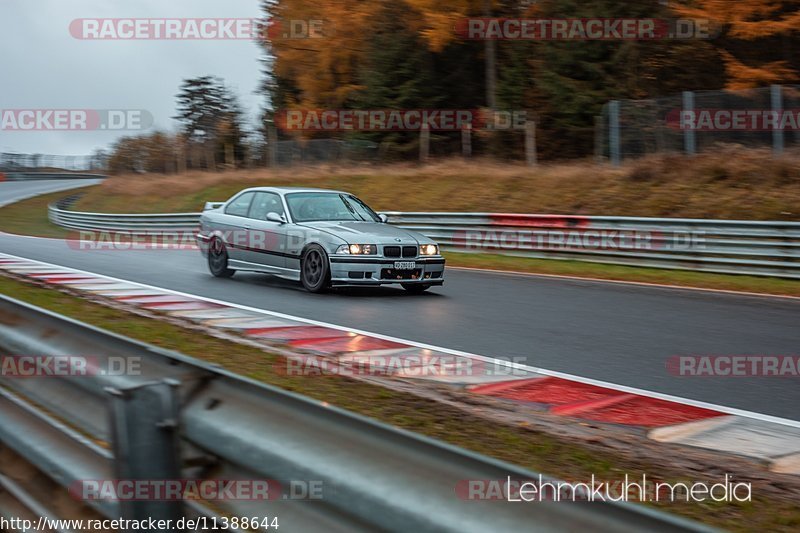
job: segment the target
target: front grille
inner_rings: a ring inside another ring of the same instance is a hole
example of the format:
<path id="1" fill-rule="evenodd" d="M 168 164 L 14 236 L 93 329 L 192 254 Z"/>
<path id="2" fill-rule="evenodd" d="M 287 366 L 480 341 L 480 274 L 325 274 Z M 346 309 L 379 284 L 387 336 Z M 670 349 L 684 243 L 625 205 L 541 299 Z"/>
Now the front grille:
<path id="1" fill-rule="evenodd" d="M 385 246 L 384 249 L 384 256 L 387 257 L 400 257 L 401 255 L 401 247 L 399 246 Z"/>
<path id="2" fill-rule="evenodd" d="M 412 258 L 417 256 L 417 247 L 415 246 L 404 246 L 402 250 L 402 256 L 405 258 Z"/>

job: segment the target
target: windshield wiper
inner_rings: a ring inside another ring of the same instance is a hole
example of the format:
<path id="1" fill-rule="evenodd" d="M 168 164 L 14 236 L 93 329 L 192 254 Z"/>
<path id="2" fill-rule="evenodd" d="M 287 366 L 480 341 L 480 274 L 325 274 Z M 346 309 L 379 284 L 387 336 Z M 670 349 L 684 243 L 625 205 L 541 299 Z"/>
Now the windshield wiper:
<path id="1" fill-rule="evenodd" d="M 361 215 L 356 212 L 354 208 L 350 205 L 345 196 L 340 194 L 339 196 L 342 201 L 345 205 L 352 215 L 356 216 L 362 221 L 366 221 Z"/>
<path id="2" fill-rule="evenodd" d="M 373 210 L 357 197 L 351 195 L 348 198 L 360 206 L 373 220 L 373 222 L 379 221 L 379 217 Z M 363 220 L 367 221 L 366 219 Z"/>

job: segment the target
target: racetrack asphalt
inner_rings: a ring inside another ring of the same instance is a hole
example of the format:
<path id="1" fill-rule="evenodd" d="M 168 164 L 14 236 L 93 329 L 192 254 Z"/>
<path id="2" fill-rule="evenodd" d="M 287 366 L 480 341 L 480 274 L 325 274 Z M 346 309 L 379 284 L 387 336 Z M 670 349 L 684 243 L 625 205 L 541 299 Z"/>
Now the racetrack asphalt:
<path id="1" fill-rule="evenodd" d="M 674 355 L 800 355 L 800 300 L 564 279 L 452 269 L 447 271 L 445 285 L 422 295 L 411 295 L 399 288 L 343 289 L 322 296 L 305 293 L 300 285 L 259 274 L 239 273 L 230 281 L 211 277 L 199 252 L 191 250 L 80 250 L 59 239 L 43 239 L 0 234 L 0 251 L 11 254 L 160 287 L 457 350 L 503 358 L 541 368 L 800 421 L 800 378 L 692 378 L 669 375 L 665 362 Z M 48 185 L 44 182 L 0 182 L 0 205 L 32 194 L 60 190 L 68 184 L 62 181 Z M 87 186 L 87 179 L 73 186 Z"/>

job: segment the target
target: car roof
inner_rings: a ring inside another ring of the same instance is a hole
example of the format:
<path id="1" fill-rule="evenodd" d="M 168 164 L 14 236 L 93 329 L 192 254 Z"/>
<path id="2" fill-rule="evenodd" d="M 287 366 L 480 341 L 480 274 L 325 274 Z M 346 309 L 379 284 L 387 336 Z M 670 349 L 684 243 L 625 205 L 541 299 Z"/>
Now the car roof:
<path id="1" fill-rule="evenodd" d="M 328 189 L 318 188 L 296 187 L 255 187 L 247 189 L 247 191 L 257 191 L 274 192 L 284 194 L 302 192 L 321 192 L 330 193 L 351 194 L 343 191 Z"/>

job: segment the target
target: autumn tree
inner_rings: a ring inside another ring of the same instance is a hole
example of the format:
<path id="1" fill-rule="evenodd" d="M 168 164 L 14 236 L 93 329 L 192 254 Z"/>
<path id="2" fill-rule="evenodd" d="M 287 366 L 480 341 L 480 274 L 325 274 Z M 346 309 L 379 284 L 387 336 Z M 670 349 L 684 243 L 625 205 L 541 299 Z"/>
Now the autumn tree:
<path id="1" fill-rule="evenodd" d="M 710 28 L 715 34 L 709 42 L 714 46 L 725 65 L 726 74 L 725 89 L 739 89 L 784 83 L 797 83 L 800 79 L 800 4 L 795 0 L 694 0 L 671 3 L 671 8 L 677 16 L 710 21 Z"/>
<path id="2" fill-rule="evenodd" d="M 244 140 L 242 112 L 235 97 L 227 88 L 221 79 L 211 76 L 203 76 L 183 80 L 177 95 L 177 114 L 174 118 L 182 124 L 183 137 L 187 143 L 186 149 L 191 152 L 197 147 L 202 147 L 206 168 L 215 169 L 218 161 L 224 161 L 231 165 L 242 159 L 244 152 Z"/>
<path id="3" fill-rule="evenodd" d="M 175 152 L 175 139 L 172 135 L 160 131 L 156 131 L 151 133 L 137 136 L 122 137 L 112 147 L 110 153 L 106 157 L 108 170 L 113 173 L 123 173 L 130 172 L 167 173 L 172 172 L 176 169 Z"/>
<path id="4" fill-rule="evenodd" d="M 488 106 L 493 98 L 498 109 L 526 110 L 537 122 L 539 153 L 545 158 L 581 157 L 593 152 L 594 120 L 608 100 L 655 98 L 688 90 L 731 89 L 797 81 L 800 70 L 798 0 L 688 0 L 661 2 L 654 0 L 405 0 L 396 2 L 389 0 L 267 0 L 271 14 L 284 21 L 322 19 L 323 38 L 294 39 L 278 32 L 263 42 L 270 61 L 265 83 L 269 105 L 279 109 L 335 109 L 391 106 L 405 108 L 432 102 L 440 108 L 474 109 Z M 710 20 L 711 36 L 686 39 L 662 38 L 653 39 L 496 41 L 491 48 L 485 42 L 464 40 L 455 29 L 464 19 L 488 15 L 494 17 L 564 19 L 612 18 L 673 20 L 677 18 Z M 494 155 L 521 154 L 516 140 L 504 138 Z M 402 135 L 387 133 L 371 137 L 392 143 L 405 142 Z M 487 79 L 487 70 L 497 80 L 495 89 Z"/>

